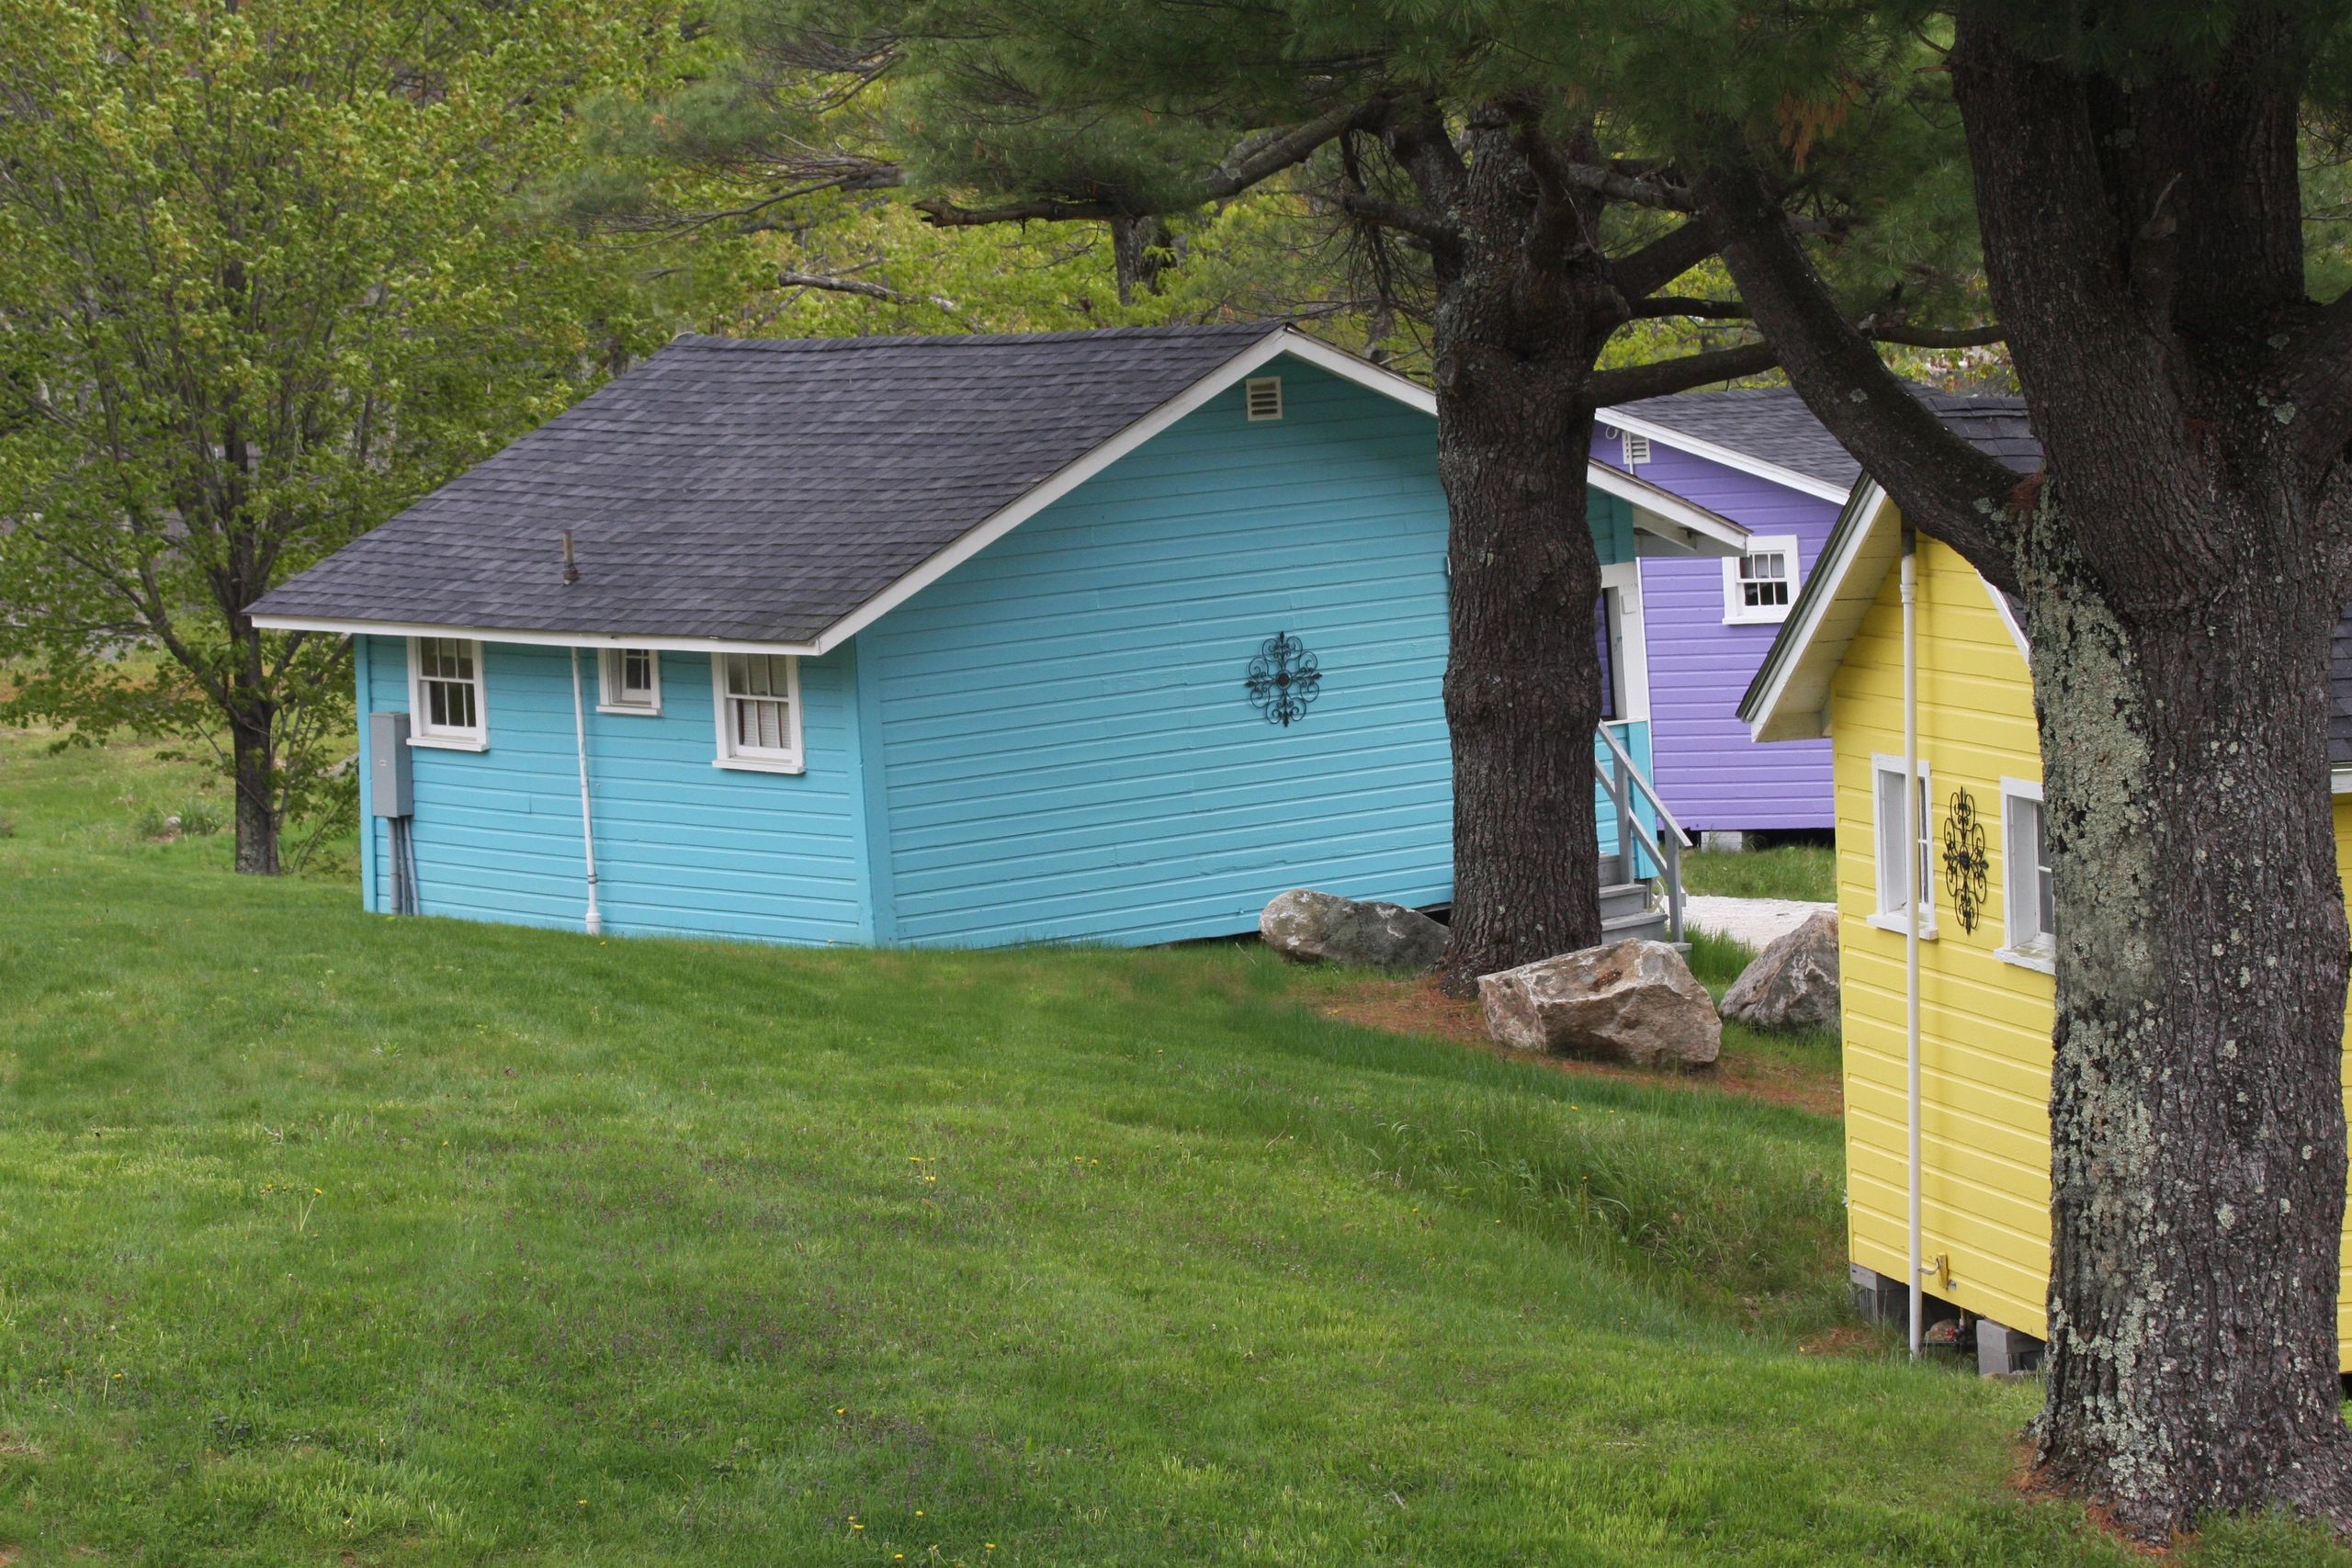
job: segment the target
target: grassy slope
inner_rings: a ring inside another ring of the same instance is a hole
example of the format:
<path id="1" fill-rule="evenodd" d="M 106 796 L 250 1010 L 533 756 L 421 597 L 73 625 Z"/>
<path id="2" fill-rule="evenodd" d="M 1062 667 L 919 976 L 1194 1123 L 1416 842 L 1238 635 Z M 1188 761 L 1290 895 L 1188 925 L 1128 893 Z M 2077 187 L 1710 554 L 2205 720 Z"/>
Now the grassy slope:
<path id="1" fill-rule="evenodd" d="M 232 878 L 223 839 L 140 843 L 130 826 L 149 796 L 184 798 L 187 783 L 128 751 L 52 757 L 1 736 L 0 1088 L 0 1561 L 717 1563 L 1068 1562 L 2125 1563 L 2069 1506 L 2022 1502 L 2006 1483 L 2033 1390 L 1899 1365 L 1878 1342 L 1834 1356 L 1793 1348 L 1836 1314 L 1838 1138 L 1828 1120 L 1713 1093 L 1586 1079 L 1328 1021 L 1300 1006 L 1326 984 L 1240 949 L 910 955 L 627 942 L 362 915 L 339 882 Z M 2282 1525 L 2219 1529 L 2187 1556 L 2197 1563 L 2351 1562 Z"/>

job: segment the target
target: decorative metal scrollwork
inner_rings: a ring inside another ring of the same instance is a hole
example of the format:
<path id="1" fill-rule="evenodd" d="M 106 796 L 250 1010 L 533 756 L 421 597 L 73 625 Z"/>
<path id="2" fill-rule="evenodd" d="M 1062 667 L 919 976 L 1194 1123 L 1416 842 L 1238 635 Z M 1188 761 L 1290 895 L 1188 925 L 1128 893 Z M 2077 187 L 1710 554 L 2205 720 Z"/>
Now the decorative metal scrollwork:
<path id="1" fill-rule="evenodd" d="M 1989 865 L 1984 828 L 1971 794 L 1962 788 L 1951 795 L 1943 829 L 1943 881 L 1954 912 L 1963 932 L 1973 932 L 1984 906 Z"/>
<path id="2" fill-rule="evenodd" d="M 1303 718 L 1318 692 L 1321 674 L 1317 656 L 1306 651 L 1299 639 L 1281 632 L 1266 641 L 1250 664 L 1246 684 L 1250 702 L 1269 722 L 1286 728 Z"/>

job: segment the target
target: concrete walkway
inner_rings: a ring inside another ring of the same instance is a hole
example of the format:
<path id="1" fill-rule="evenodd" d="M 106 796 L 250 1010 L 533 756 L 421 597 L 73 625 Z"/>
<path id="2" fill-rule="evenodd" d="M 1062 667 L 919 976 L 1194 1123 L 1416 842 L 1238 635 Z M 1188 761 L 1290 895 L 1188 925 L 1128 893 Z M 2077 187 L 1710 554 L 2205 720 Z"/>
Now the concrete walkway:
<path id="1" fill-rule="evenodd" d="M 1735 939 L 1758 950 L 1794 929 L 1813 913 L 1836 910 L 1834 904 L 1788 899 L 1690 895 L 1686 898 L 1686 923 L 1692 927 Z"/>

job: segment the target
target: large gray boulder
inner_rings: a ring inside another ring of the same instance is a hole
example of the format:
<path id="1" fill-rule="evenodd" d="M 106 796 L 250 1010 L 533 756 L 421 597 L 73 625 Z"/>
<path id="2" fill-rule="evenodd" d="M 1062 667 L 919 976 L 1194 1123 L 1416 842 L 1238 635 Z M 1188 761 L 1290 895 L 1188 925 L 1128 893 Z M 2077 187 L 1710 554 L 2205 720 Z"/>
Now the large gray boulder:
<path id="1" fill-rule="evenodd" d="M 1443 956 L 1448 940 L 1446 928 L 1423 914 L 1395 903 L 1358 901 L 1315 890 L 1300 889 L 1279 894 L 1262 911 L 1259 927 L 1264 942 L 1293 960 L 1422 971 L 1433 968 Z"/>
<path id="2" fill-rule="evenodd" d="M 1838 919 L 1834 913 L 1821 910 L 1807 918 L 1801 926 L 1774 941 L 1746 967 L 1724 998 L 1723 1017 L 1759 1030 L 1799 1030 L 1834 1026 L 1839 1021 L 1840 1003 Z"/>
<path id="3" fill-rule="evenodd" d="M 1699 1067 L 1713 1063 L 1720 1053 L 1721 1024 L 1711 997 L 1672 945 L 1634 939 L 1548 958 L 1479 978 L 1479 994 L 1488 1032 L 1498 1043 L 1523 1049 L 1605 1057 L 1642 1066 Z"/>

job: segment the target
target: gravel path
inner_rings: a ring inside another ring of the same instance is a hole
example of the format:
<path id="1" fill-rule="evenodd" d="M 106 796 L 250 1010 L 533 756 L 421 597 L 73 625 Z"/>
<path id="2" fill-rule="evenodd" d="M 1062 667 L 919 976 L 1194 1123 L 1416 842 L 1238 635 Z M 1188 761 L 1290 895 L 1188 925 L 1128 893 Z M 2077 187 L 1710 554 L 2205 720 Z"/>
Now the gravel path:
<path id="1" fill-rule="evenodd" d="M 1690 895 L 1686 898 L 1686 919 L 1688 925 L 1730 937 L 1759 950 L 1771 942 L 1792 931 L 1815 911 L 1835 911 L 1835 904 L 1788 899 Z"/>

